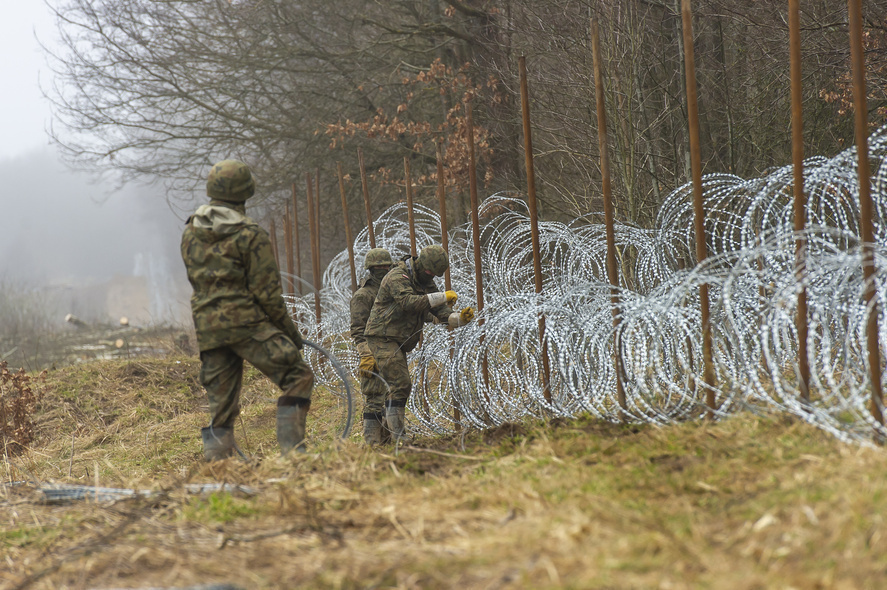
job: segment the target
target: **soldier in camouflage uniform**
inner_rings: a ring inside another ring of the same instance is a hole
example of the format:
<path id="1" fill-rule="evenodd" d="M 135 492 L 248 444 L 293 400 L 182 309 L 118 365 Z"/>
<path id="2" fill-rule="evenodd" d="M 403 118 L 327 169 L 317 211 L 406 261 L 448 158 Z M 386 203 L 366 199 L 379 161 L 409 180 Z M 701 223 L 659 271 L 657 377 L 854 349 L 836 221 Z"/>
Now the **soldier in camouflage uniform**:
<path id="1" fill-rule="evenodd" d="M 225 160 L 212 166 L 207 183 L 208 205 L 201 206 L 188 220 L 182 237 L 181 252 L 193 290 L 191 305 L 202 365 L 199 379 L 207 391 L 211 416 L 210 426 L 202 429 L 205 460 L 212 461 L 232 456 L 235 449 L 233 426 L 240 412 L 239 402 L 244 360 L 248 361 L 278 385 L 284 393 L 277 399 L 277 437 L 282 453 L 295 449 L 304 451 L 305 424 L 315 377 L 301 356 L 302 336 L 290 317 L 283 298 L 278 269 L 268 234 L 245 214 L 245 201 L 254 194 L 255 184 L 248 166 L 237 160 Z"/>
<path id="2" fill-rule="evenodd" d="M 383 442 L 384 403 L 388 387 L 380 377 L 374 358 L 367 345 L 364 330 L 381 283 L 393 264 L 390 252 L 381 248 L 374 248 L 367 253 L 364 266 L 369 271 L 369 275 L 354 294 L 350 302 L 351 324 L 351 337 L 360 355 L 358 374 L 361 391 L 365 399 L 364 412 L 364 439 L 367 445 L 377 445 Z"/>
<path id="3" fill-rule="evenodd" d="M 467 307 L 460 312 L 454 312 L 452 306 L 458 297 L 454 291 L 440 292 L 434 282 L 435 277 L 442 276 L 449 266 L 447 254 L 441 246 L 433 245 L 423 248 L 418 257 L 407 257 L 392 268 L 382 281 L 364 332 L 370 351 L 383 378 L 388 385 L 389 391 L 385 414 L 392 436 L 402 439 L 405 429 L 404 417 L 406 404 L 412 388 L 406 355 L 418 345 L 425 322 L 445 322 L 453 328 L 465 325 L 474 318 L 473 308 Z"/>

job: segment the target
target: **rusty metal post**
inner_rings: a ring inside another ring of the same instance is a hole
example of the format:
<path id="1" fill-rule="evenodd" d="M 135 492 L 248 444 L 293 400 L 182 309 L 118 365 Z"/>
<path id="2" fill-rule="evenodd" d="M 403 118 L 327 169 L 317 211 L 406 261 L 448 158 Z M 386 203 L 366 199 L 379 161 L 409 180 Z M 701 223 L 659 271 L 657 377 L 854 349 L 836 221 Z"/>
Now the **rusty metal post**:
<path id="1" fill-rule="evenodd" d="M 312 187 L 312 181 L 310 173 L 306 173 L 307 197 L 307 212 L 309 220 L 309 227 L 311 251 L 314 293 L 316 322 L 319 328 L 321 321 L 321 305 L 320 294 L 321 286 L 320 259 L 317 243 L 316 235 L 318 230 L 316 222 L 315 205 Z"/>
<path id="2" fill-rule="evenodd" d="M 293 233 L 295 265 L 296 267 L 296 277 L 295 284 L 298 294 L 302 296 L 302 286 L 301 279 L 302 275 L 300 243 L 300 234 L 296 185 L 294 181 L 291 186 L 292 192 Z"/>
<path id="3" fill-rule="evenodd" d="M 603 200 L 607 249 L 606 264 L 608 279 L 611 285 L 611 301 L 614 332 L 614 356 L 617 390 L 617 403 L 622 410 L 626 410 L 626 397 L 622 381 L 623 369 L 620 340 L 617 335 L 620 324 L 620 312 L 618 292 L 619 283 L 616 254 L 614 220 L 615 214 L 613 205 L 609 164 L 607 126 L 600 44 L 598 23 L 596 19 L 591 20 L 595 90 Z M 626 414 L 622 413 L 623 422 Z"/>
<path id="4" fill-rule="evenodd" d="M 337 164 L 337 172 L 342 204 L 345 229 L 351 276 L 352 292 L 354 292 L 358 289 L 354 255 L 353 242 L 353 238 L 350 223 L 346 194 L 344 178 L 341 160 Z"/>
<path id="5" fill-rule="evenodd" d="M 705 229 L 705 213 L 703 199 L 701 162 L 699 136 L 699 126 L 692 18 L 690 0 L 681 0 L 682 15 L 688 119 L 694 204 L 694 226 L 696 237 L 696 252 L 697 264 L 701 264 L 707 257 L 707 249 Z M 706 385 L 706 403 L 709 409 L 708 417 L 713 420 L 716 403 L 714 391 L 715 379 L 713 363 L 712 340 L 710 321 L 710 305 L 708 283 L 703 283 L 699 288 L 703 358 L 703 380 Z"/>
<path id="6" fill-rule="evenodd" d="M 481 247 L 479 219 L 479 206 L 477 190 L 476 166 L 474 142 L 473 112 L 471 98 L 465 102 L 467 113 L 467 136 L 469 156 L 469 181 L 473 243 L 476 281 L 476 295 L 478 312 L 484 309 Z M 488 360 L 485 354 L 482 363 L 482 371 L 484 383 L 489 388 L 489 377 Z M 483 324 L 482 318 L 478 323 Z"/>
<path id="7" fill-rule="evenodd" d="M 437 142 L 437 193 L 439 204 L 440 222 L 441 226 L 442 246 L 444 250 L 448 252 L 449 241 L 447 216 L 446 193 L 444 178 L 444 155 L 442 142 Z M 445 290 L 451 290 L 451 276 L 449 266 L 445 272 Z"/>
<path id="8" fill-rule="evenodd" d="M 872 384 L 872 393 L 870 409 L 875 420 L 880 424 L 884 425 L 883 408 L 882 371 L 878 327 L 878 316 L 879 312 L 875 290 L 875 277 L 876 273 L 874 251 L 873 205 L 870 190 L 870 165 L 868 155 L 868 120 L 861 5 L 861 0 L 848 0 L 848 15 L 850 35 L 856 142 L 858 159 L 858 173 L 860 208 L 860 231 L 863 244 L 863 274 L 865 283 L 864 300 L 869 313 L 866 329 L 870 377 Z"/>
<path id="9" fill-rule="evenodd" d="M 358 148 L 358 158 L 363 197 L 366 211 L 368 236 L 370 248 L 375 248 L 376 244 L 373 223 L 367 177 L 365 167 L 362 151 L 362 149 Z"/>
<path id="10" fill-rule="evenodd" d="M 319 168 L 315 168 L 315 190 L 314 194 L 315 216 L 315 225 L 316 231 L 315 236 L 318 260 L 320 259 L 321 246 L 320 231 L 321 224 L 320 203 L 321 198 L 320 181 L 320 172 Z"/>
<path id="11" fill-rule="evenodd" d="M 416 257 L 417 253 L 415 234 L 415 226 L 413 204 L 412 188 L 410 164 L 408 157 L 404 157 L 404 178 L 408 219 L 410 246 L 410 254 Z M 425 379 L 426 373 L 425 366 L 423 363 L 419 380 L 422 384 L 423 390 L 422 404 L 426 419 L 430 419 L 430 408 L 428 403 L 426 383 Z M 423 338 L 420 333 L 419 345 L 422 345 Z"/>
<path id="12" fill-rule="evenodd" d="M 293 278 L 294 267 L 293 250 L 293 244 L 291 222 L 290 202 L 285 202 L 285 215 L 284 219 L 285 231 L 285 242 L 286 260 L 289 288 L 284 284 L 283 292 L 292 294 L 294 291 L 293 287 L 295 282 Z"/>
<path id="13" fill-rule="evenodd" d="M 417 252 L 415 234 L 415 226 L 412 189 L 411 174 L 410 165 L 408 157 L 404 157 L 405 183 L 406 199 L 410 245 L 410 251 L 411 255 L 416 256 Z"/>
<path id="14" fill-rule="evenodd" d="M 444 169 L 443 165 L 444 157 L 442 141 L 438 141 L 437 146 L 437 193 L 439 204 L 439 212 L 440 218 L 442 247 L 448 252 L 449 239 L 448 230 L 446 196 L 446 191 L 444 179 Z M 461 431 L 461 411 L 454 399 L 454 404 L 453 417 L 456 431 Z M 445 280 L 445 290 L 451 290 L 452 287 L 450 270 L 448 266 L 444 276 Z M 451 345 L 449 348 L 449 356 L 452 361 L 454 354 L 454 349 Z M 448 334 L 452 344 L 453 333 Z"/>
<path id="15" fill-rule="evenodd" d="M 275 221 L 273 215 L 270 219 L 269 228 L 269 235 L 271 243 L 272 251 L 279 270 L 281 266 L 278 249 L 276 229 Z"/>
<path id="16" fill-rule="evenodd" d="M 479 219 L 479 206 L 477 190 L 476 167 L 474 144 L 473 111 L 470 98 L 466 103 L 467 113 L 467 127 L 469 159 L 469 181 L 473 242 L 476 282 L 476 291 L 478 310 L 482 310 L 484 305 L 481 249 Z"/>
<path id="17" fill-rule="evenodd" d="M 543 288 L 543 279 L 541 265 L 540 238 L 538 224 L 538 207 L 536 193 L 530 113 L 526 64 L 525 56 L 519 56 L 520 87 L 527 181 L 528 199 L 528 206 L 530 217 L 531 237 L 533 260 L 535 292 L 541 295 Z M 538 319 L 538 326 L 543 367 L 543 393 L 546 401 L 551 403 L 550 374 L 550 365 L 548 355 L 547 343 L 545 339 L 545 319 L 544 314 L 540 313 Z"/>
<path id="18" fill-rule="evenodd" d="M 806 240 L 799 235 L 805 229 L 806 217 L 806 196 L 804 190 L 803 167 L 803 112 L 799 0 L 789 0 L 788 18 L 790 41 L 790 67 L 792 114 L 792 147 L 793 169 L 794 211 L 794 230 L 799 234 L 796 240 L 795 257 L 796 278 L 798 285 L 796 325 L 798 334 L 799 385 L 801 392 L 801 397 L 804 402 L 810 402 L 810 372 L 808 352 L 808 312 L 806 288 Z"/>

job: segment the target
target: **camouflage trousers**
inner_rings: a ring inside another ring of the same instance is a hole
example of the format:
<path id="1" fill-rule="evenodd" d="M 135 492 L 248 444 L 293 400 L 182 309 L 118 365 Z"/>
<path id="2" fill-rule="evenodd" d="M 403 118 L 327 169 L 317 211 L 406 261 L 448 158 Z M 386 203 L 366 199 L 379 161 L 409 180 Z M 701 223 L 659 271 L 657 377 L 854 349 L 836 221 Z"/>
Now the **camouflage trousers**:
<path id="1" fill-rule="evenodd" d="M 401 343 L 387 338 L 381 338 L 367 337 L 367 343 L 375 359 L 379 372 L 387 385 L 388 395 L 388 405 L 399 407 L 404 407 L 410 395 L 412 386 L 406 354 L 403 350 Z"/>
<path id="2" fill-rule="evenodd" d="M 200 355 L 201 361 L 200 381 L 206 390 L 209 402 L 212 427 L 232 427 L 240 413 L 240 394 L 242 386 L 243 360 L 248 361 L 281 388 L 284 396 L 310 400 L 315 376 L 303 359 L 299 350 L 288 336 L 269 323 L 262 326 L 251 338 L 235 344 L 202 351 Z"/>
<path id="3" fill-rule="evenodd" d="M 359 381 L 361 392 L 364 397 L 364 414 L 378 414 L 384 412 L 384 404 L 388 388 L 384 380 L 377 375 L 373 375 L 369 377 L 360 376 Z"/>

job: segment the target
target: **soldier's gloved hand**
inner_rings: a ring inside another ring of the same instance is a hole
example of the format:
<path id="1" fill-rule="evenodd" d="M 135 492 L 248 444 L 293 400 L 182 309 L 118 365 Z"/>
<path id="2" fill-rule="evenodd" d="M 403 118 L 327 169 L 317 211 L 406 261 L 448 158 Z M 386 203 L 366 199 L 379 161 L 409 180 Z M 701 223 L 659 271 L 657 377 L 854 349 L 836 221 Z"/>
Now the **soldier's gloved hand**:
<path id="1" fill-rule="evenodd" d="M 466 307 L 460 312 L 454 312 L 448 316 L 448 325 L 453 328 L 464 326 L 473 320 L 475 311 L 470 307 Z"/>
<path id="2" fill-rule="evenodd" d="M 379 372 L 374 357 L 370 354 L 368 355 L 361 355 L 358 367 L 359 376 L 364 377 L 370 377 L 374 376 L 373 374 Z"/>
<path id="3" fill-rule="evenodd" d="M 300 352 L 304 347 L 304 343 L 303 338 L 298 328 L 294 328 L 296 329 L 291 330 L 289 336 L 297 348 Z"/>
<path id="4" fill-rule="evenodd" d="M 456 302 L 458 296 L 455 291 L 449 290 L 448 291 L 431 293 L 427 295 L 431 309 L 445 304 L 451 306 Z"/>

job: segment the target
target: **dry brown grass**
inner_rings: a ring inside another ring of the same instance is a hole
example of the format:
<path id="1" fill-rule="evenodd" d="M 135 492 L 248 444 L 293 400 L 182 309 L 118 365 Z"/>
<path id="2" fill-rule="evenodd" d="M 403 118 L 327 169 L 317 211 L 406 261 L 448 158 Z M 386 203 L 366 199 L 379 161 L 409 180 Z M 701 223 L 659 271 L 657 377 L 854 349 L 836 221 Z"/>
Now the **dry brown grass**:
<path id="1" fill-rule="evenodd" d="M 588 419 L 511 425 L 461 438 L 423 438 L 402 449 L 366 450 L 355 436 L 346 442 L 316 441 L 309 454 L 279 459 L 274 438 L 274 388 L 252 371 L 247 377 L 243 421 L 236 433 L 252 463 L 234 459 L 209 466 L 200 462 L 199 428 L 206 420 L 205 398 L 196 381 L 197 361 L 186 357 L 134 363 L 106 362 L 50 373 L 42 399 L 35 446 L 24 456 L 6 463 L 6 478 L 149 489 L 165 492 L 153 499 L 47 505 L 38 503 L 31 486 L 6 487 L 0 500 L 1 588 L 126 588 L 171 587 L 226 582 L 250 588 L 882 588 L 887 575 L 885 452 L 847 446 L 801 422 L 741 415 L 717 424 L 690 423 L 663 429 L 605 424 Z M 260 492 L 250 497 L 220 493 L 202 497 L 187 494 L 183 483 L 224 482 L 251 486 Z M 329 409 L 317 402 L 310 419 Z"/>

